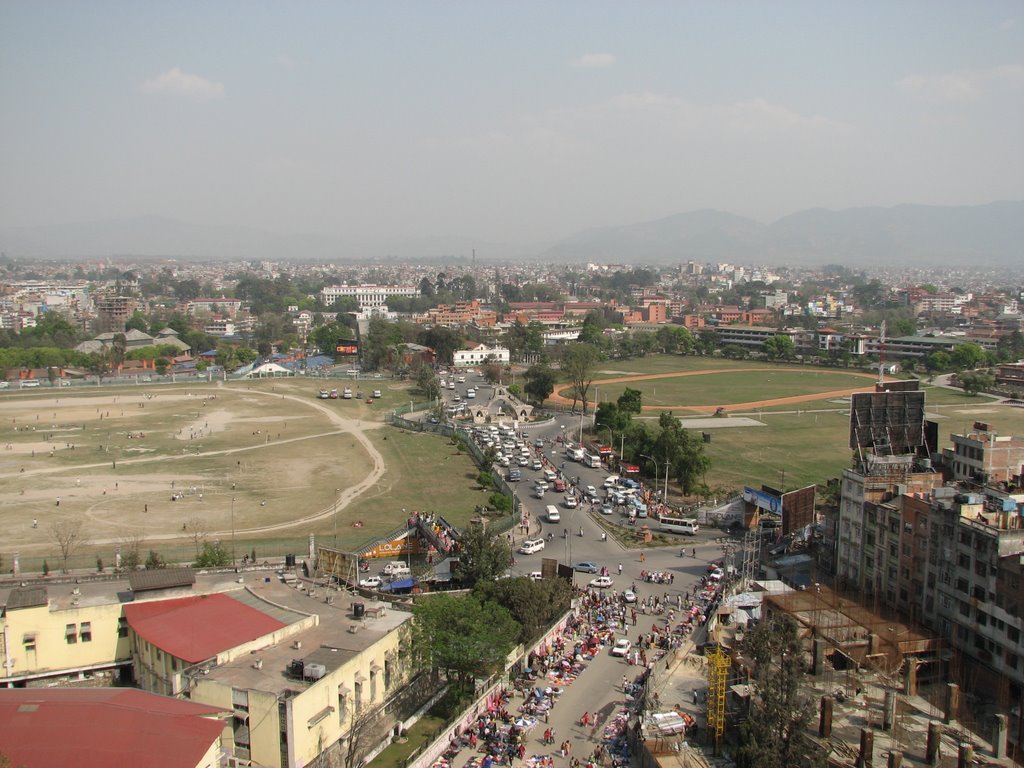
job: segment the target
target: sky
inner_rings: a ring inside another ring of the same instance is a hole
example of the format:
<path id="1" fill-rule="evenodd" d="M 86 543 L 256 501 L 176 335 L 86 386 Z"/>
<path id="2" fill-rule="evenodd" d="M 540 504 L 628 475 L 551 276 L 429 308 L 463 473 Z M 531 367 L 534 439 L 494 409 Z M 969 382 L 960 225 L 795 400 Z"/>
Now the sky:
<path id="1" fill-rule="evenodd" d="M 631 223 L 713 207 L 767 222 L 801 209 L 901 204 L 970 205 L 1024 197 L 1024 2 L 923 1 L 593 2 L 397 2 L 64 2 L 5 0 L 0 4 L 0 228 L 152 216 L 294 234 L 366 237 L 467 236 L 495 242 L 548 242 L 590 228 Z"/>

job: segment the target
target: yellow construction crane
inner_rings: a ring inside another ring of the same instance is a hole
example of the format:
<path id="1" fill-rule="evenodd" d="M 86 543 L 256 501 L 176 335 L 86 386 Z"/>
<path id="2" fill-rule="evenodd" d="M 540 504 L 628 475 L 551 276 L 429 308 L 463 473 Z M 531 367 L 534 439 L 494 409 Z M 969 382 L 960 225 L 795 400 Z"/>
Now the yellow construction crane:
<path id="1" fill-rule="evenodd" d="M 707 662 L 707 681 L 708 685 L 706 701 L 706 717 L 709 734 L 713 735 L 717 755 L 721 739 L 725 729 L 725 713 L 726 691 L 731 663 L 731 658 L 718 647 L 706 654 Z"/>

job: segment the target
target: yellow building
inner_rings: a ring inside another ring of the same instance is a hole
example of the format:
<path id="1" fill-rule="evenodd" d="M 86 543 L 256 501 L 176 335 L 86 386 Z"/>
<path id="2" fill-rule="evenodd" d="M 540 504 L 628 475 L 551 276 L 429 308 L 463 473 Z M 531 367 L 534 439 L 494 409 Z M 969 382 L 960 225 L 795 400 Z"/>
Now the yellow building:
<path id="1" fill-rule="evenodd" d="M 0 656 L 2 663 L 0 686 L 9 687 L 34 679 L 61 676 L 83 676 L 127 666 L 130 661 L 131 650 L 121 604 L 115 600 L 93 598 L 82 594 L 82 590 L 76 585 L 62 585 L 52 588 L 54 594 L 45 586 L 16 587 L 9 592 L 0 615 Z"/>
<path id="2" fill-rule="evenodd" d="M 225 662 L 199 664 L 185 671 L 185 685 L 191 700 L 235 712 L 225 740 L 234 743 L 234 756 L 268 766 L 306 766 L 323 752 L 337 749 L 363 754 L 388 738 L 395 727 L 405 716 L 411 663 L 406 658 L 409 614 L 378 604 L 368 606 L 331 591 L 329 602 L 277 583 L 255 585 L 250 591 L 277 607 L 318 613 L 318 624 L 285 640 Z"/>

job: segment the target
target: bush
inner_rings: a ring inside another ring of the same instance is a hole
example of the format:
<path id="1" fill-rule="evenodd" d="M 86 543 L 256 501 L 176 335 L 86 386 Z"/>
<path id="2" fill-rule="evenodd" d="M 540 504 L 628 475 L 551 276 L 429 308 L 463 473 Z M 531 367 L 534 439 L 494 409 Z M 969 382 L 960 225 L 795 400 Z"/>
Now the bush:
<path id="1" fill-rule="evenodd" d="M 512 510 L 512 499 L 508 496 L 498 493 L 493 493 L 488 500 L 488 505 L 493 508 L 503 513 L 510 513 Z"/>
<path id="2" fill-rule="evenodd" d="M 483 488 L 487 489 L 493 487 L 493 478 L 490 472 L 485 471 L 481 471 L 478 476 L 477 479 L 478 484 Z"/>

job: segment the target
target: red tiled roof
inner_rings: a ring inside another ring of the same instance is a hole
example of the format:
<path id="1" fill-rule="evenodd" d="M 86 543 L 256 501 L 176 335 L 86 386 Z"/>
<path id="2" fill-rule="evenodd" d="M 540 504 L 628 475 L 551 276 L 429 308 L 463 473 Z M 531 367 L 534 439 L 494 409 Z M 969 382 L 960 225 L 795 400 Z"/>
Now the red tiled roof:
<path id="1" fill-rule="evenodd" d="M 46 766 L 74 766 L 78 768 L 105 768 L 130 765 L 134 768 L 194 768 L 223 732 L 224 722 L 213 717 L 224 710 L 127 688 L 105 689 L 0 689 L 0 751 L 16 766 L 39 768 Z"/>
<path id="2" fill-rule="evenodd" d="M 128 623 L 139 636 L 170 655 L 190 663 L 197 663 L 224 651 L 282 628 L 285 624 L 224 594 L 214 594 L 167 600 L 128 604 L 123 608 Z"/>

